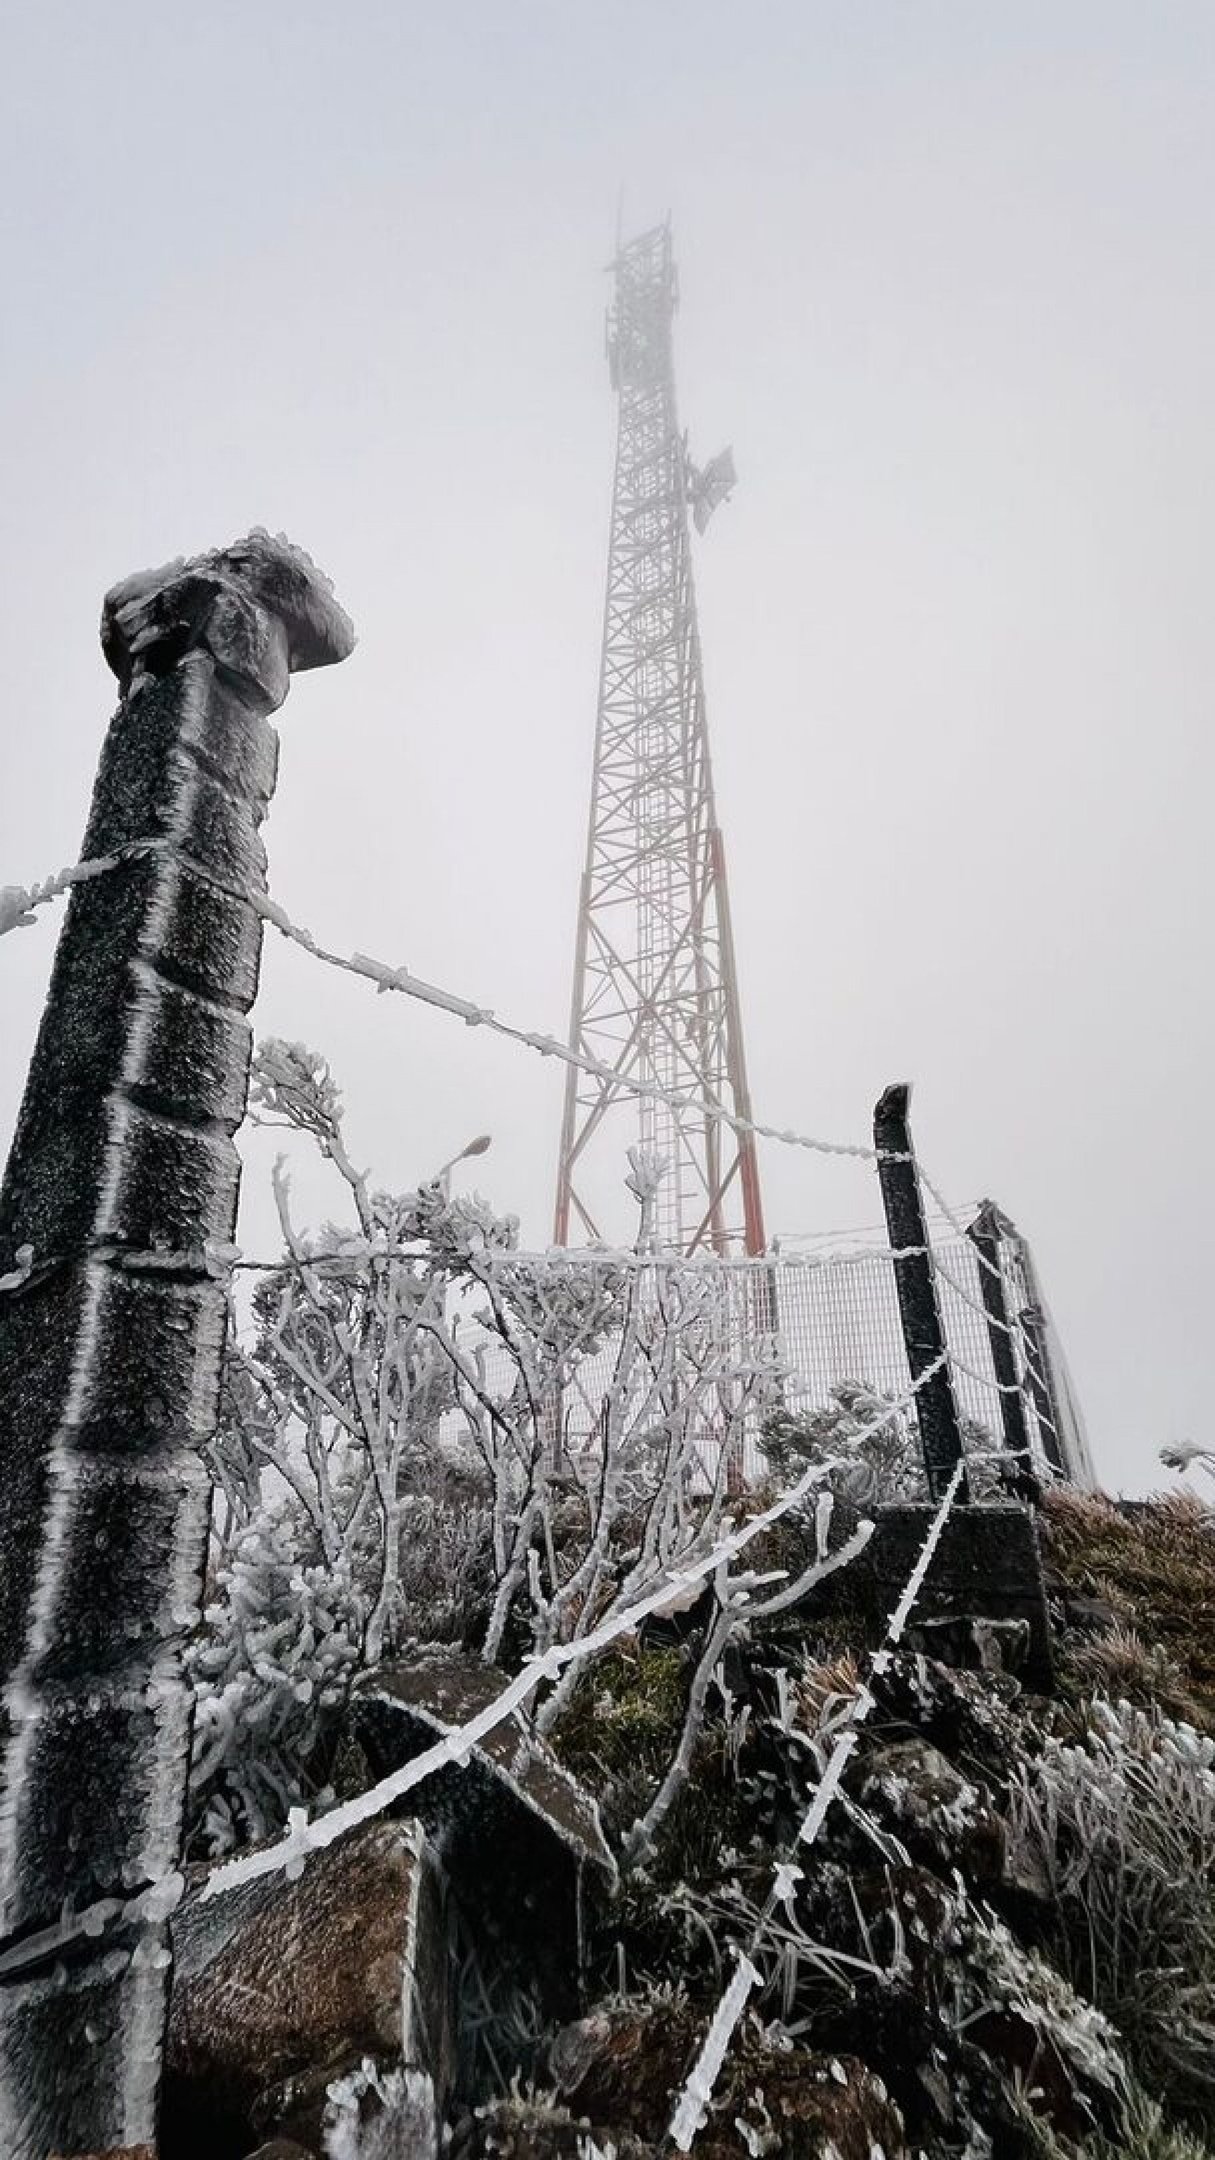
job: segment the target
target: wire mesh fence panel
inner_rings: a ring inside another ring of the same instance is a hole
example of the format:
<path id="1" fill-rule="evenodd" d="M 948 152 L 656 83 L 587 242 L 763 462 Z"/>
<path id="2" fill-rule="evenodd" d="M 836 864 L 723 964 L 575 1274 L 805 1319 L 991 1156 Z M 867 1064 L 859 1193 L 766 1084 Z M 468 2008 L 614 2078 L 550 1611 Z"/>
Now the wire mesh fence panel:
<path id="1" fill-rule="evenodd" d="M 629 1290 L 613 1323 L 580 1339 L 575 1329 L 547 1365 L 539 1392 L 522 1385 L 517 1353 L 483 1311 L 470 1309 L 458 1328 L 485 1395 L 505 1418 L 524 1412 L 542 1424 L 554 1462 L 597 1446 L 610 1414 L 615 1432 L 628 1432 L 636 1445 L 676 1417 L 691 1423 L 709 1480 L 725 1447 L 732 1451 L 734 1473 L 753 1483 L 764 1475 L 763 1420 L 773 1411 L 830 1409 L 839 1386 L 851 1382 L 882 1396 L 905 1396 L 911 1378 L 901 1323 L 894 1258 L 878 1247 L 868 1251 L 795 1258 L 776 1255 L 761 1262 L 695 1261 L 664 1255 L 628 1261 Z M 934 1246 L 936 1290 L 967 1446 L 982 1449 L 1002 1446 L 1001 1394 L 982 1297 L 981 1259 L 964 1237 Z M 1026 1370 L 1027 1346 L 1018 1317 L 1031 1305 L 1020 1250 L 1011 1242 L 1000 1248 L 1018 1387 L 1026 1400 L 1033 1453 L 1039 1465 L 1046 1458 Z M 501 1255 L 498 1270 L 526 1270 L 542 1297 L 546 1265 L 552 1264 L 565 1296 L 571 1280 L 622 1272 L 620 1254 Z"/>

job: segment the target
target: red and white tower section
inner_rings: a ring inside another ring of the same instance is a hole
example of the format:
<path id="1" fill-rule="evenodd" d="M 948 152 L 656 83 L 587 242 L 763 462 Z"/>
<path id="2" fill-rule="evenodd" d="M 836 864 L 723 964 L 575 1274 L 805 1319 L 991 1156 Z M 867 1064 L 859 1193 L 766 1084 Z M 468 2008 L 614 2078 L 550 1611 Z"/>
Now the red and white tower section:
<path id="1" fill-rule="evenodd" d="M 554 1238 L 562 1245 L 607 1237 L 617 1221 L 628 1147 L 639 1144 L 667 1160 L 655 1215 L 658 1244 L 678 1252 L 763 1252 L 765 1237 L 754 1140 L 728 1122 L 751 1117 L 723 847 L 715 808 L 689 529 L 700 531 L 734 484 L 733 457 L 728 450 L 702 469 L 692 465 L 678 424 L 672 349 L 677 286 L 668 224 L 623 246 L 614 263 L 615 290 L 608 320 L 608 352 L 619 417 L 589 830 L 578 917 L 570 1034 L 571 1049 L 609 1069 L 608 1076 L 568 1067 L 558 1173 Z"/>

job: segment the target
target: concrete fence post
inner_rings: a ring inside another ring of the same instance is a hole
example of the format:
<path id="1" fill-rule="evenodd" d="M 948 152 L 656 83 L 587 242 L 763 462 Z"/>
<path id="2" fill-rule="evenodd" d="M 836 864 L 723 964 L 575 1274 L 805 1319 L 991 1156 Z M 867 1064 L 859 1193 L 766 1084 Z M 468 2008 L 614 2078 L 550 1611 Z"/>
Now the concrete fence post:
<path id="1" fill-rule="evenodd" d="M 911 1142 L 908 1115 L 910 1085 L 900 1083 L 887 1087 L 875 1107 L 873 1130 L 883 1204 L 892 1251 L 914 1250 L 893 1262 L 906 1352 L 913 1382 L 939 1362 L 946 1348 L 932 1264 L 926 1250 L 928 1242 L 918 1171 Z M 940 1498 L 964 1453 L 950 1366 L 945 1361 L 917 1391 L 915 1403 L 930 1494 Z M 959 1503 L 969 1502 L 968 1484 L 964 1474 L 957 1493 Z"/>
<path id="2" fill-rule="evenodd" d="M 291 673 L 344 658 L 353 630 L 313 563 L 286 542 L 256 532 L 228 549 L 127 580 L 106 596 L 102 646 L 120 684 L 120 703 L 105 740 L 82 855 L 116 867 L 73 890 L 0 1200 L 0 1271 L 25 1274 L 0 1300 L 0 2144 L 5 2160 L 152 2153 L 169 1976 L 167 1915 L 177 1892 L 191 1719 L 179 1645 L 199 1619 L 210 1499 L 201 1450 L 215 1429 L 226 1296 L 212 1253 L 234 1236 L 240 1170 L 232 1138 L 244 1114 L 263 922 L 253 900 L 266 888 L 260 829 L 274 787 L 278 739 L 268 717 L 284 702 Z"/>

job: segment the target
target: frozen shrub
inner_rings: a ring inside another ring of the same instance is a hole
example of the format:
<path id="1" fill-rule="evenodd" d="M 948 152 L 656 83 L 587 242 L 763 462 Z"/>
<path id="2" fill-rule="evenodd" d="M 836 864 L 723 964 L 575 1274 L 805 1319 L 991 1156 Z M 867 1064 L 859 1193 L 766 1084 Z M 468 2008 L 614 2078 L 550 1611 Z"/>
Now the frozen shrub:
<path id="1" fill-rule="evenodd" d="M 1032 2103 L 1022 2097 L 1019 2110 L 1033 2160 L 1213 2160 L 1211 2148 L 1185 2129 L 1168 2126 L 1160 2107 L 1138 2090 L 1129 2096 L 1121 2122 L 1109 2135 L 1096 2135 L 1079 2146 L 1058 2136 L 1033 2112 Z"/>
<path id="2" fill-rule="evenodd" d="M 1113 2019 L 1144 2082 L 1197 2113 L 1215 2097 L 1215 1742 L 1157 1712 L 1096 1700 L 1079 1742 L 1048 1738 L 1040 1755 L 1021 1764 L 1010 1787 L 1010 1835 L 1017 1857 L 1040 1870 L 1050 1889 L 1057 1929 L 1055 1956 L 1076 1987 Z"/>
<path id="3" fill-rule="evenodd" d="M 191 1784 L 195 1841 L 213 1854 L 268 1835 L 281 1826 L 291 1807 L 318 1796 L 308 1774 L 334 1711 L 343 1703 L 359 1655 L 359 1606 L 348 1563 L 326 1564 L 306 1514 L 290 1493 L 267 1500 L 234 1532 L 218 1563 L 201 1633 L 187 1651 L 187 1669 L 196 1696 Z"/>
<path id="4" fill-rule="evenodd" d="M 911 1425 L 894 1400 L 857 1381 L 841 1380 L 832 1388 L 830 1404 L 801 1411 L 775 1410 L 764 1422 L 764 1448 L 774 1471 L 782 1479 L 801 1472 L 807 1464 L 843 1456 L 846 1466 L 831 1473 L 832 1490 L 860 1507 L 879 1500 L 924 1498 L 927 1491 L 921 1456 Z"/>
<path id="5" fill-rule="evenodd" d="M 346 1149 L 340 1094 L 325 1060 L 301 1044 L 268 1041 L 255 1058 L 251 1097 L 263 1121 L 305 1136 L 339 1175 L 351 1221 L 307 1235 L 295 1226 L 282 1162 L 273 1177 L 284 1251 L 229 1329 L 220 1424 L 209 1454 L 217 1489 L 211 1599 L 191 1662 L 198 1703 L 194 1796 L 212 1846 L 271 1831 L 319 1778 L 326 1733 L 353 1677 L 423 1640 L 457 1643 L 495 1664 L 569 1645 L 627 1611 L 669 1575 L 671 1607 L 710 1605 L 683 1740 L 654 1805 L 664 1810 L 682 1782 L 713 1667 L 750 1614 L 751 1576 L 719 1567 L 709 1585 L 681 1583 L 680 1569 L 712 1549 L 732 1500 L 730 1471 L 773 1383 L 776 1356 L 767 1338 L 740 1342 L 712 1275 L 655 1255 L 654 1210 L 663 1164 L 634 1148 L 628 1182 L 640 1209 L 637 1255 L 519 1256 L 515 1221 L 432 1182 L 399 1196 L 374 1190 Z M 535 1717 L 545 1731 L 564 1713 L 580 1676 L 576 1660 L 536 1692 Z M 764 1602 L 765 1613 L 841 1561 L 816 1547 L 806 1569 Z"/>
<path id="6" fill-rule="evenodd" d="M 844 1379 L 832 1386 L 830 1403 L 802 1410 L 776 1409 L 764 1420 L 763 1445 L 773 1470 L 782 1479 L 799 1474 L 807 1465 L 843 1457 L 843 1466 L 830 1472 L 829 1488 L 839 1497 L 863 1509 L 882 1502 L 921 1501 L 929 1494 L 916 1422 L 898 1404 L 898 1399 L 856 1380 Z M 972 1420 L 962 1420 L 963 1444 L 975 1458 L 970 1475 L 976 1499 L 1000 1489 L 995 1466 L 986 1460 L 994 1445 L 987 1430 Z"/>

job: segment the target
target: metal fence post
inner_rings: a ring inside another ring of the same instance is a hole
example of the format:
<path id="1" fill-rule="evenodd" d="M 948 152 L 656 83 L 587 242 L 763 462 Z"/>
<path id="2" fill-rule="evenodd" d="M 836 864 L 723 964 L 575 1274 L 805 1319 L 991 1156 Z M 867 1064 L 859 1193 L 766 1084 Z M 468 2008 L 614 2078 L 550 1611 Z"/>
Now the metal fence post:
<path id="1" fill-rule="evenodd" d="M 227 1294 L 211 1250 L 234 1235 L 240 1168 L 232 1137 L 244 1114 L 263 921 L 253 900 L 266 886 L 260 827 L 274 786 L 278 739 L 267 717 L 285 700 L 291 672 L 344 658 L 354 634 L 315 565 L 286 542 L 255 533 L 229 549 L 127 580 L 106 596 L 102 646 L 120 684 L 120 703 L 105 740 L 82 855 L 116 866 L 73 890 L 0 1200 L 0 1268 L 25 1278 L 0 1298 L 0 2143 L 6 2160 L 152 2153 L 169 1973 L 167 1915 L 177 1891 L 191 1716 L 179 1645 L 200 1614 L 210 1489 L 200 1450 L 214 1431 Z"/>
<path id="2" fill-rule="evenodd" d="M 1061 1476 L 1067 1475 L 1060 1437 L 1058 1415 L 1050 1383 L 1048 1355 L 1042 1314 L 1039 1306 L 1031 1301 L 1022 1310 L 1019 1317 L 1026 1348 L 1026 1364 L 1043 1450 L 1052 1468 Z"/>
<path id="3" fill-rule="evenodd" d="M 916 1249 L 893 1262 L 906 1352 L 912 1380 L 916 1381 L 943 1356 L 946 1346 L 931 1262 L 926 1251 L 928 1240 L 919 1182 L 908 1126 L 909 1084 L 888 1086 L 875 1107 L 873 1130 L 886 1223 L 892 1250 Z M 942 1494 L 964 1453 L 950 1367 L 946 1361 L 917 1389 L 915 1403 L 930 1494 L 936 1499 Z M 956 1497 L 964 1504 L 970 1497 L 964 1475 Z"/>
<path id="4" fill-rule="evenodd" d="M 1000 1258 L 1001 1241 L 1011 1227 L 992 1201 L 984 1201 L 966 1233 L 978 1254 L 981 1291 L 987 1318 L 993 1373 L 1000 1392 L 1000 1408 L 1004 1442 L 1013 1468 L 1023 1480 L 1034 1481 L 1023 1395 L 1013 1345 L 1013 1333 Z"/>

